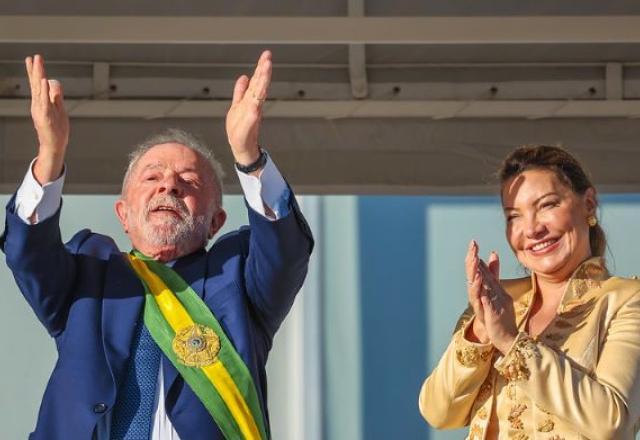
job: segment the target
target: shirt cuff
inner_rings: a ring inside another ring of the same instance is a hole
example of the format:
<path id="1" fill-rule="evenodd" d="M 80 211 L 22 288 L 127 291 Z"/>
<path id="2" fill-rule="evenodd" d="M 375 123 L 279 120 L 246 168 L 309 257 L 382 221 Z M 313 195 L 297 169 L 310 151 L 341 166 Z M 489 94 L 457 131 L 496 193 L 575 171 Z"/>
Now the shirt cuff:
<path id="1" fill-rule="evenodd" d="M 289 203 L 290 191 L 284 179 L 274 163 L 268 155 L 267 161 L 259 177 L 243 173 L 236 169 L 242 189 L 248 204 L 253 210 L 269 220 L 276 220 L 288 215 L 289 211 Z M 275 217 L 268 215 L 266 212 L 265 206 L 269 208 Z"/>
<path id="2" fill-rule="evenodd" d="M 53 216 L 60 206 L 66 172 L 64 169 L 61 176 L 57 179 L 42 186 L 38 183 L 33 174 L 33 166 L 36 160 L 35 158 L 30 164 L 22 183 L 16 194 L 15 205 L 15 214 L 23 221 L 27 224 L 35 224 Z"/>
<path id="3" fill-rule="evenodd" d="M 465 336 L 469 326 L 472 325 L 473 320 L 469 320 L 457 333 L 454 338 L 455 342 L 456 358 L 457 360 L 462 366 L 470 368 L 476 368 L 483 364 L 489 363 L 493 354 L 493 346 L 490 342 L 485 344 L 472 342 L 466 339 Z"/>
<path id="4" fill-rule="evenodd" d="M 540 352 L 535 340 L 529 336 L 526 332 L 520 332 L 517 336 L 512 345 L 505 355 L 497 359 L 494 365 L 499 374 L 509 381 L 519 381 L 528 380 L 530 376 L 529 362 L 540 357 Z"/>

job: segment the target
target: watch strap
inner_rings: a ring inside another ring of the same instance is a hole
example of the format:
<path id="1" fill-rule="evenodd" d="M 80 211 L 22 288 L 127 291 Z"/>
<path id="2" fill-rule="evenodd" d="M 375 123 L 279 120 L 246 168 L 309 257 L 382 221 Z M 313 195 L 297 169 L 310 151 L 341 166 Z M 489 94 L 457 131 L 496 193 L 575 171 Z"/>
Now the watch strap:
<path id="1" fill-rule="evenodd" d="M 256 171 L 262 168 L 266 165 L 268 156 L 265 150 L 259 147 L 260 154 L 257 160 L 250 164 L 246 165 L 239 164 L 238 162 L 235 162 L 236 169 L 241 172 L 248 174 Z"/>

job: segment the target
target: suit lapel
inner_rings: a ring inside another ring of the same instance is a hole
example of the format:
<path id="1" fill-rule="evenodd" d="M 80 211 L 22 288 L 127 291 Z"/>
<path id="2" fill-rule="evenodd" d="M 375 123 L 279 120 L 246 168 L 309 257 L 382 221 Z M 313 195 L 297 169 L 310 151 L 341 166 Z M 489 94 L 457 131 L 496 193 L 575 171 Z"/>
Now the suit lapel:
<path id="1" fill-rule="evenodd" d="M 122 254 L 116 253 L 111 256 L 107 269 L 103 302 L 102 326 L 103 342 L 106 357 L 116 388 L 119 384 L 118 380 L 122 378 L 130 355 L 133 335 L 139 320 L 144 302 L 144 291 L 143 286 L 130 267 Z"/>

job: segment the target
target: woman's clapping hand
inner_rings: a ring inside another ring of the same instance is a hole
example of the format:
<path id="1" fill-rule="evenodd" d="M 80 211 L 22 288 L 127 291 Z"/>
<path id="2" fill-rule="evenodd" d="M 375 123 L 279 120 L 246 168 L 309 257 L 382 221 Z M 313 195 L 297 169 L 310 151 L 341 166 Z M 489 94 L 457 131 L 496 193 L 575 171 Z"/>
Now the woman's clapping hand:
<path id="1" fill-rule="evenodd" d="M 486 343 L 490 342 L 500 351 L 504 353 L 510 348 L 518 332 L 516 324 L 513 301 L 501 285 L 499 281 L 499 258 L 496 252 L 491 253 L 486 264 L 478 255 L 479 248 L 476 242 L 472 241 L 469 246 L 465 262 L 468 285 L 467 290 L 470 303 L 475 313 L 475 318 L 472 329 L 473 334 L 466 335 L 472 339 L 476 338 L 477 342 Z"/>

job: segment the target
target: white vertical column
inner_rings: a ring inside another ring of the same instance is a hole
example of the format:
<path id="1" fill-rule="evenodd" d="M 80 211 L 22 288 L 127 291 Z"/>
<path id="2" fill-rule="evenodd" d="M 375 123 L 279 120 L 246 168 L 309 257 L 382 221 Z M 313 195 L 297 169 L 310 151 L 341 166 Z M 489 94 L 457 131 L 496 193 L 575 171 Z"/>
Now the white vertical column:
<path id="1" fill-rule="evenodd" d="M 324 373 L 325 391 L 324 438 L 335 440 L 359 440 L 363 438 L 362 390 L 362 355 L 360 269 L 358 219 L 358 198 L 354 196 L 328 196 L 323 198 L 325 213 L 323 220 L 323 273 L 324 335 L 323 348 L 325 369 Z"/>
<path id="2" fill-rule="evenodd" d="M 268 400 L 273 438 L 285 440 L 322 440 L 322 364 L 320 282 L 320 246 L 316 246 L 313 253 L 308 276 L 302 289 L 299 293 L 292 309 L 276 336 L 267 367 L 268 381 Z M 315 197 L 297 198 L 314 233 L 316 242 L 320 242 L 322 238 L 315 226 L 320 222 L 319 198 Z"/>
<path id="3" fill-rule="evenodd" d="M 304 424 L 302 437 L 306 440 L 323 440 L 323 411 L 324 407 L 323 370 L 324 363 L 323 342 L 323 281 L 324 268 L 322 263 L 324 258 L 323 245 L 325 238 L 323 224 L 324 212 L 321 196 L 305 196 L 303 202 L 303 210 L 313 232 L 315 240 L 315 247 L 311 258 L 308 276 L 305 283 L 303 303 L 303 315 L 304 331 L 302 340 L 303 362 L 303 383 L 301 388 L 304 411 L 303 416 Z"/>

